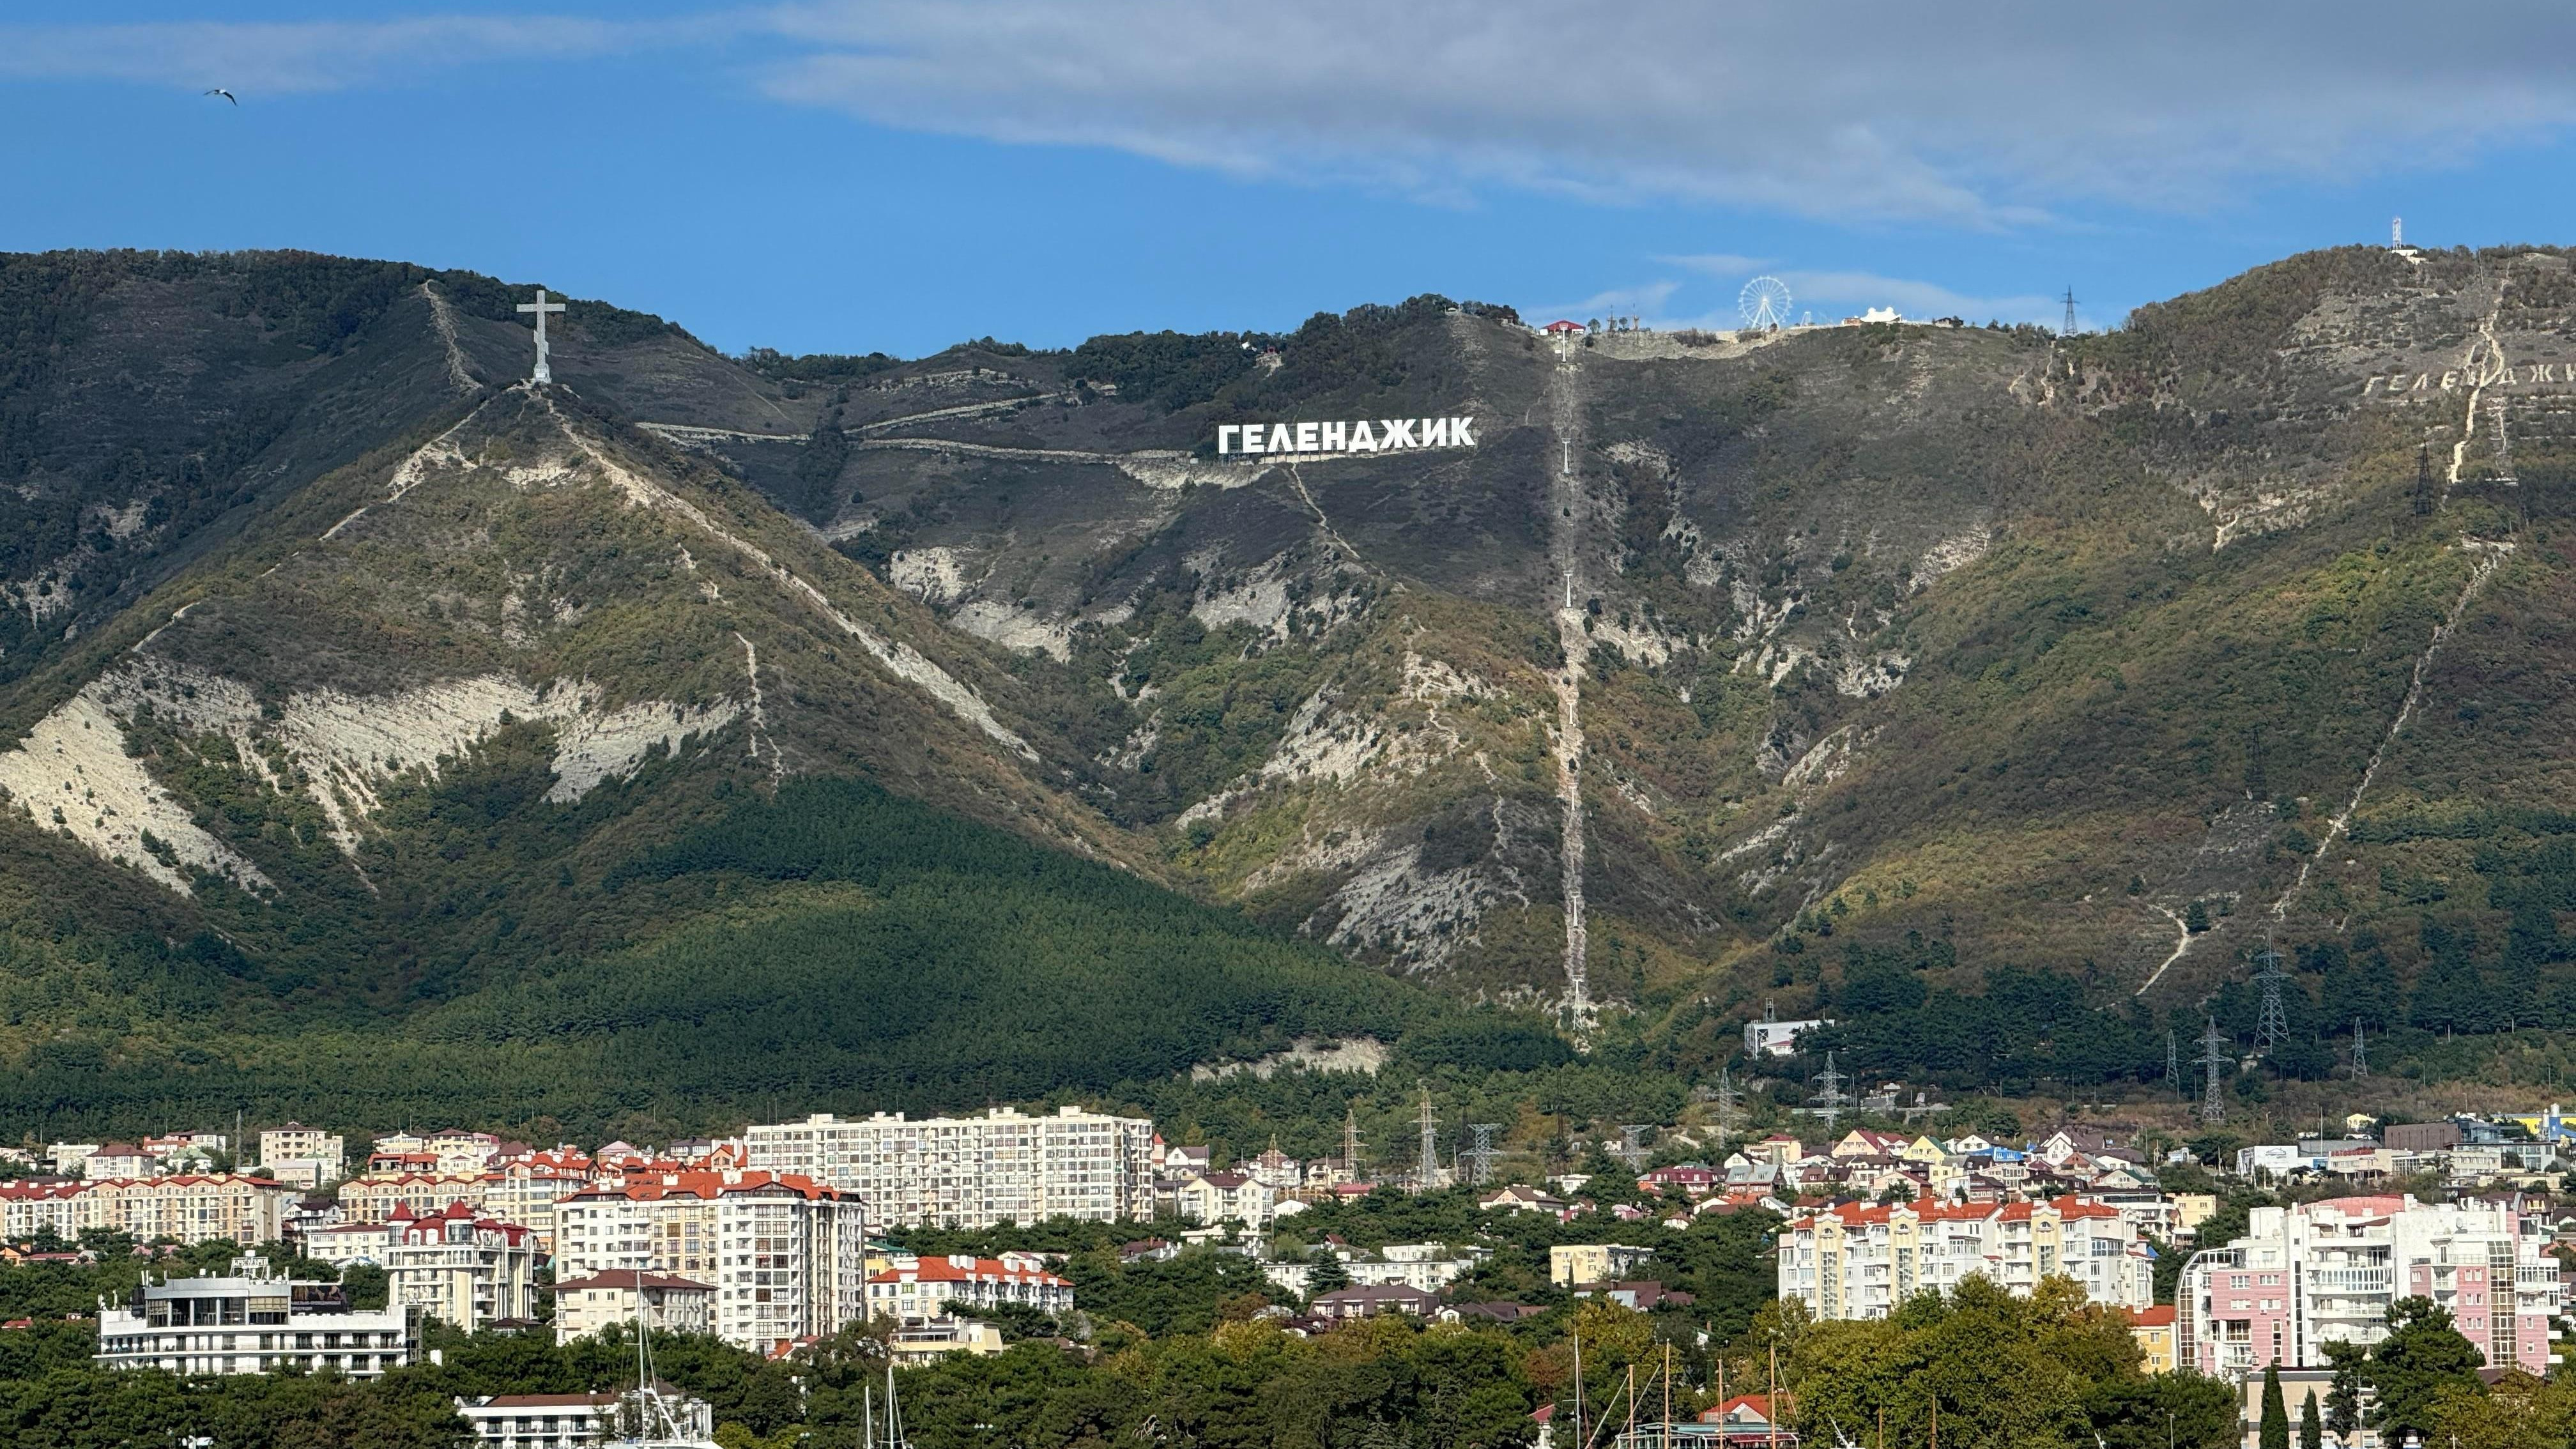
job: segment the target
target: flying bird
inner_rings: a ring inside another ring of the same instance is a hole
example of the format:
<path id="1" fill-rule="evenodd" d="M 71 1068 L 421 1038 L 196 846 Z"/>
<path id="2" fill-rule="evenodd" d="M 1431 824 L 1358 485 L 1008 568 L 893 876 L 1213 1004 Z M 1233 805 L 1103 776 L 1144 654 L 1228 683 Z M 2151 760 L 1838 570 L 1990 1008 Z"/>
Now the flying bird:
<path id="1" fill-rule="evenodd" d="M 210 89 L 203 93 L 207 96 L 219 96 L 237 107 L 238 103 L 237 98 L 227 89 L 218 87 Z"/>

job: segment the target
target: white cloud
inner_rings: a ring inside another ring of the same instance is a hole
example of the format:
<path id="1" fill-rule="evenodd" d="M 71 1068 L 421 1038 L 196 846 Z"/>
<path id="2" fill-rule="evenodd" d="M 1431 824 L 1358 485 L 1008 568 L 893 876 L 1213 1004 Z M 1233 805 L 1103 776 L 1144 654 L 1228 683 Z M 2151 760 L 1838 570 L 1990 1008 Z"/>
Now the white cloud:
<path id="1" fill-rule="evenodd" d="M 716 74 L 749 58 L 767 95 L 896 127 L 1014 143 L 1103 147 L 1240 176 L 1364 184 L 1454 200 L 1501 186 L 1610 202 L 1676 199 L 1811 216 L 2009 226 L 2102 204 L 2185 211 L 2222 205 L 2248 187 L 2286 180 L 2348 181 L 2558 137 L 2576 77 L 2576 8 L 2541 0 L 2495 0 L 2461 19 L 2390 0 L 2272 7 L 2185 0 L 2150 6 L 2069 7 L 2010 0 L 1969 8 L 1899 0 L 1726 6 L 1683 0 L 1572 7 L 1559 0 L 1310 0 L 1292 5 L 1222 0 L 809 0 L 665 22 L 442 14 L 373 22 L 0 26 L 0 76 L 98 77 L 174 85 L 301 91 L 394 81 L 503 58 L 587 58 L 656 47 Z"/>

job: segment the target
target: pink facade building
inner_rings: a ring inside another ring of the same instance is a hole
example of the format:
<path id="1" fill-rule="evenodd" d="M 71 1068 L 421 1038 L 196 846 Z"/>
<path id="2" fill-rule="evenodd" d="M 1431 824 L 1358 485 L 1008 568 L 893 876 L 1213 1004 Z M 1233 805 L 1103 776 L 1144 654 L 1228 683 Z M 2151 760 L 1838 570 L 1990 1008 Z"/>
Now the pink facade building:
<path id="1" fill-rule="evenodd" d="M 2325 1342 L 2374 1343 L 2385 1335 L 2388 1308 L 2402 1297 L 2426 1297 L 2452 1314 L 2457 1328 L 2494 1365 L 2545 1374 L 2552 1360 L 2548 1325 L 2563 1303 L 2558 1264 L 2546 1252 L 2548 1235 L 2529 1227 L 2510 1203 L 2424 1204 L 2410 1197 L 2367 1196 L 2254 1209 L 2246 1236 L 2196 1254 L 2186 1267 L 2179 1295 L 2177 1353 L 2182 1365 L 2204 1373 L 2239 1378 L 2276 1362 L 2286 1368 L 2323 1366 Z"/>

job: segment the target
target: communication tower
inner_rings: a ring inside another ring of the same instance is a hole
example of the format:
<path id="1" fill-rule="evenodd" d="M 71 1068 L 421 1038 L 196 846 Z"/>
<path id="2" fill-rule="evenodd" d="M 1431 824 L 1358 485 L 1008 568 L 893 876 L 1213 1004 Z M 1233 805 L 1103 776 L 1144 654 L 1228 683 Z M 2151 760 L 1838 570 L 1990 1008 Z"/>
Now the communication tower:
<path id="1" fill-rule="evenodd" d="M 1355 1103 L 1346 1109 L 1346 1121 L 1343 1136 L 1342 1162 L 1343 1180 L 1348 1181 L 1358 1181 L 1360 1170 L 1360 1154 L 1362 1142 L 1356 1120 Z"/>
<path id="2" fill-rule="evenodd" d="M 2175 1032 L 2169 1028 L 2166 1071 L 2167 1080 L 2176 1092 L 2178 1099 L 2187 1098 L 2187 1093 L 2179 1071 L 2178 1044 Z"/>
<path id="3" fill-rule="evenodd" d="M 2364 1024 L 2358 1016 L 2354 1022 L 2352 1048 L 2352 1073 L 2355 1078 L 2366 1078 L 2369 1074 L 2366 1054 Z"/>

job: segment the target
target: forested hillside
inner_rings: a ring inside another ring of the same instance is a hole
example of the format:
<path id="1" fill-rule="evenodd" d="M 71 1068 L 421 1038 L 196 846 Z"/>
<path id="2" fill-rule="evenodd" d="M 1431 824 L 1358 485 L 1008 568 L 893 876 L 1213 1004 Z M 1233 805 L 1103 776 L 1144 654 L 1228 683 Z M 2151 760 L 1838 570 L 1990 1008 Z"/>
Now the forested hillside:
<path id="1" fill-rule="evenodd" d="M 662 320 L 576 299 L 556 336 L 554 386 L 529 388 L 519 286 L 465 274 L 301 255 L 60 254 L 0 259 L 0 708 L 0 1038 L 16 1115 L 56 1134 L 360 1102 L 369 1118 L 697 1126 L 774 1108 L 938 1106 L 1092 1089 L 1252 1134 L 1398 1106 L 1377 1086 L 1174 1076 L 1307 1037 L 1377 1036 L 1487 1112 L 1535 1097 L 1521 1140 L 1673 1105 L 1730 1061 L 1749 1015 L 1831 1015 L 1845 1066 L 1955 1092 L 2161 1087 L 2169 1037 L 2251 1029 L 2254 956 L 2279 951 L 2294 1029 L 2265 1070 L 2291 1079 L 2335 1072 L 2355 1022 L 2416 1078 L 2555 1070 L 2525 1028 L 2576 1026 L 2569 515 L 2576 488 L 2576 284 L 2557 250 L 2401 254 L 2357 248 L 2286 259 L 2093 336 L 1913 324 L 1542 339 L 1505 310 L 1428 295 L 1264 334 L 1106 336 L 1058 353 L 983 338 L 931 358 L 720 356 Z M 1223 424 L 1470 416 L 1475 444 L 1282 459 L 1213 452 Z"/>

